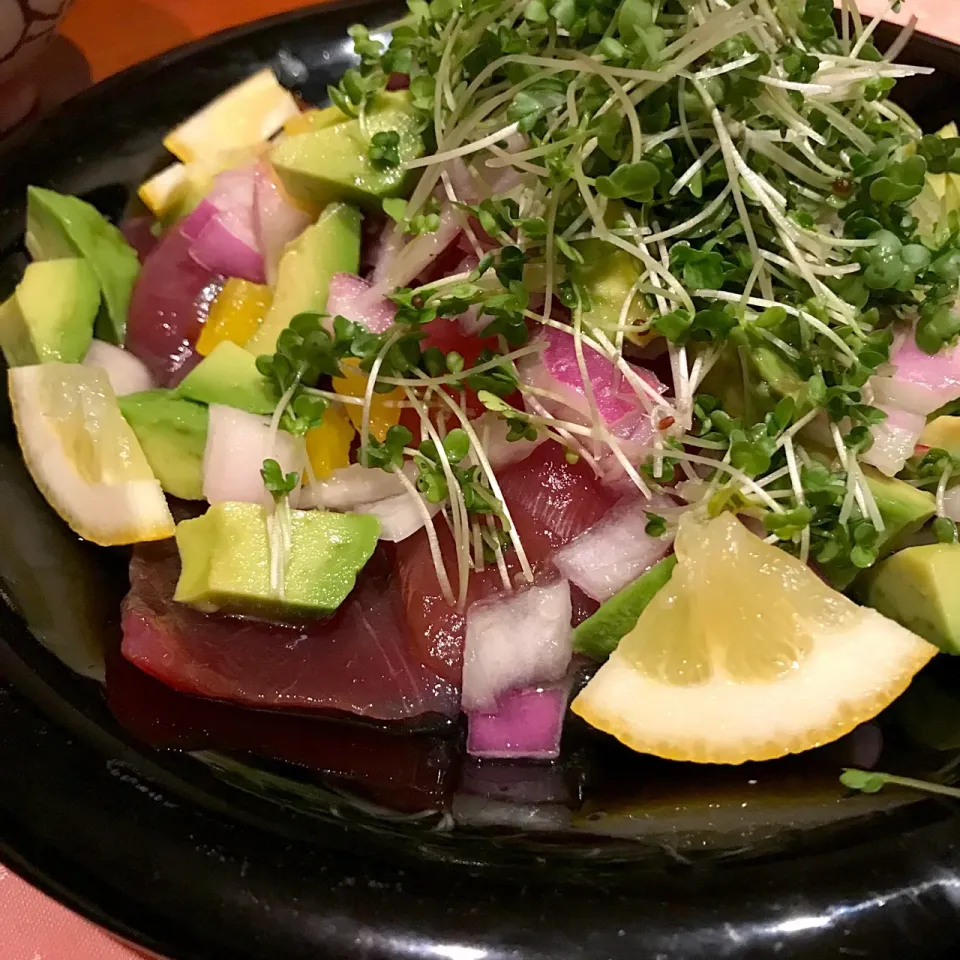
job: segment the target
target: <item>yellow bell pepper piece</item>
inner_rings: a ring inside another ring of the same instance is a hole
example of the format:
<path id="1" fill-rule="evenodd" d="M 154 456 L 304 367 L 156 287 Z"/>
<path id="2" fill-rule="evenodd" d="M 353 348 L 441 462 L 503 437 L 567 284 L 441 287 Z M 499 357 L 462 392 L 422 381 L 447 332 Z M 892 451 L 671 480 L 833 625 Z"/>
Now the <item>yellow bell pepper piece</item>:
<path id="1" fill-rule="evenodd" d="M 313 475 L 317 480 L 322 480 L 330 476 L 335 470 L 349 466 L 351 445 L 356 432 L 348 417 L 338 407 L 327 407 L 321 424 L 307 432 L 305 439 L 307 453 Z"/>
<path id="2" fill-rule="evenodd" d="M 388 405 L 404 399 L 404 394 L 399 387 L 387 394 L 373 392 L 370 410 L 370 433 L 382 442 L 385 438 L 387 431 L 400 421 L 401 407 Z M 359 360 L 344 360 L 341 366 L 345 376 L 332 379 L 334 390 L 344 396 L 364 398 L 367 386 L 367 374 L 359 369 Z M 362 405 L 346 404 L 349 417 L 358 431 L 362 428 L 362 419 L 363 409 Z"/>
<path id="3" fill-rule="evenodd" d="M 242 347 L 257 330 L 272 302 L 272 293 L 269 287 L 236 278 L 229 278 L 210 307 L 208 317 L 197 342 L 197 352 L 206 357 L 221 342 L 230 341 Z"/>

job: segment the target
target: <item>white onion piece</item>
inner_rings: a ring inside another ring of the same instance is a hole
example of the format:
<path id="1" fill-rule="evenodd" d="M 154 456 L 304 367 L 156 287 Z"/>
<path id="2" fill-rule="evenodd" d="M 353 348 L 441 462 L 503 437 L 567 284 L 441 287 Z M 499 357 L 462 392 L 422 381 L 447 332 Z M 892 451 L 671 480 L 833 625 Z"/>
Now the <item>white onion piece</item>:
<path id="1" fill-rule="evenodd" d="M 525 459 L 547 438 L 540 433 L 535 440 L 522 439 L 513 441 L 506 440 L 509 429 L 509 425 L 504 418 L 489 410 L 474 420 L 471 424 L 482 444 L 492 468 L 497 470 Z"/>
<path id="2" fill-rule="evenodd" d="M 475 159 L 469 165 L 461 158 L 456 158 L 446 164 L 446 169 L 450 177 L 451 185 L 459 201 L 474 205 L 478 205 L 487 198 L 506 194 L 524 182 L 524 176 L 517 168 L 510 166 L 489 167 L 484 159 Z M 523 134 L 518 132 L 505 139 L 500 145 L 505 152 L 511 154 L 520 152 L 528 147 L 528 138 Z"/>
<path id="3" fill-rule="evenodd" d="M 491 323 L 493 318 L 488 315 L 481 315 L 479 306 L 475 304 L 467 308 L 465 312 L 458 317 L 458 322 L 462 331 L 469 336 L 478 336 Z"/>
<path id="4" fill-rule="evenodd" d="M 301 493 L 300 508 L 313 507 L 342 511 L 350 511 L 361 505 L 395 496 L 404 492 L 404 487 L 394 474 L 378 468 L 370 468 L 355 464 L 334 471 L 329 477 L 306 486 Z"/>
<path id="5" fill-rule="evenodd" d="M 943 499 L 944 512 L 944 516 L 956 522 L 960 523 L 960 485 L 946 489 Z"/>
<path id="6" fill-rule="evenodd" d="M 404 493 L 371 503 L 359 504 L 354 512 L 376 516 L 380 522 L 380 530 L 379 539 L 391 542 L 399 542 L 406 539 L 416 533 L 425 526 L 426 520 L 424 513 L 431 519 L 440 511 L 442 505 L 429 503 L 421 497 L 422 506 L 405 490 Z"/>
<path id="7" fill-rule="evenodd" d="M 565 674 L 572 655 L 571 602 L 569 583 L 564 579 L 545 586 L 535 586 L 503 598 L 475 603 L 467 609 L 462 690 L 462 708 L 467 712 L 496 712 L 498 698 L 510 690 L 558 680 Z"/>
<path id="8" fill-rule="evenodd" d="M 887 413 L 887 419 L 871 428 L 873 443 L 869 450 L 861 455 L 861 460 L 875 467 L 888 477 L 893 477 L 902 470 L 908 458 L 912 457 L 917 442 L 926 424 L 925 416 L 882 405 L 880 409 Z"/>
<path id="9" fill-rule="evenodd" d="M 638 498 L 622 500 L 598 523 L 554 554 L 553 561 L 560 573 L 596 601 L 604 602 L 640 576 L 669 552 L 673 539 L 672 535 L 653 537 L 646 533 L 647 511 L 657 514 L 660 508 L 676 506 L 669 497 L 657 495 L 650 499 Z"/>
<path id="10" fill-rule="evenodd" d="M 408 286 L 410 282 L 424 272 L 448 247 L 456 241 L 462 229 L 455 210 L 448 206 L 442 211 L 438 228 L 434 232 L 421 234 L 415 237 L 407 244 L 394 252 L 388 263 L 384 264 L 382 272 L 378 267 L 375 287 L 376 295 L 381 296 L 387 291 Z"/>
<path id="11" fill-rule="evenodd" d="M 267 282 L 272 286 L 276 281 L 278 263 L 286 245 L 300 235 L 312 222 L 311 216 L 288 199 L 274 179 L 265 163 L 260 163 L 256 170 L 254 185 L 254 223 L 259 249 L 263 252 L 264 268 Z"/>
<path id="12" fill-rule="evenodd" d="M 892 377 L 875 377 L 870 378 L 869 384 L 873 392 L 876 404 L 886 407 L 893 407 L 916 415 L 927 416 L 957 396 L 955 389 L 948 386 L 936 388 Z"/>
<path id="13" fill-rule="evenodd" d="M 346 273 L 338 273 L 333 275 L 330 282 L 326 311 L 331 318 L 340 315 L 353 322 L 361 325 L 373 333 L 382 333 L 392 326 L 396 312 L 396 305 L 373 292 L 372 285 L 360 277 Z"/>
<path id="14" fill-rule="evenodd" d="M 121 396 L 153 389 L 155 384 L 149 371 L 143 362 L 133 354 L 123 348 L 94 339 L 83 361 L 84 366 L 99 367 L 105 371 L 116 396 Z"/>
<path id="15" fill-rule="evenodd" d="M 295 438 L 280 430 L 272 446 L 270 442 L 270 418 L 258 416 L 229 406 L 214 404 L 209 406 L 209 425 L 203 465 L 203 495 L 211 503 L 230 501 L 261 503 L 266 495 L 260 471 L 265 459 L 274 459 L 279 463 L 283 472 L 299 471 L 302 458 Z"/>

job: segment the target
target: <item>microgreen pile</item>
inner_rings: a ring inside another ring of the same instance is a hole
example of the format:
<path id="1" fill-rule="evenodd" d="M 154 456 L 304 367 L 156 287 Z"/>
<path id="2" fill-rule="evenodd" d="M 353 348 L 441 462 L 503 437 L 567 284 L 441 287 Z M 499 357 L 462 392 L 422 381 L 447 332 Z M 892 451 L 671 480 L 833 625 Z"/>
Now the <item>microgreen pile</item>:
<path id="1" fill-rule="evenodd" d="M 876 561 L 884 525 L 861 460 L 887 414 L 875 404 L 870 379 L 883 371 L 896 338 L 908 329 L 922 350 L 934 354 L 960 332 L 954 305 L 960 273 L 960 234 L 955 216 L 932 225 L 913 208 L 930 173 L 960 172 L 960 139 L 925 136 L 889 96 L 897 79 L 930 71 L 894 62 L 907 34 L 883 52 L 872 42 L 879 19 L 865 24 L 849 3 L 835 26 L 832 0 L 409 0 L 409 15 L 381 36 L 358 26 L 351 31 L 359 61 L 329 93 L 339 109 L 358 117 L 397 74 L 406 79 L 429 152 L 406 165 L 420 175 L 409 201 L 385 200 L 395 245 L 425 243 L 452 217 L 476 252 L 475 268 L 416 287 L 378 290 L 398 307 L 394 327 L 376 336 L 342 318 L 299 317 L 261 368 L 284 398 L 281 426 L 296 432 L 322 415 L 323 379 L 352 357 L 370 377 L 367 398 L 399 388 L 421 423 L 420 437 L 398 426 L 383 441 L 362 434 L 358 461 L 398 472 L 411 460 L 417 489 L 430 504 L 441 504 L 461 553 L 460 603 L 470 567 L 483 562 L 471 545 L 515 549 L 522 573 L 530 573 L 467 407 L 468 392 L 508 424 L 511 441 L 547 435 L 596 466 L 598 450 L 644 494 L 667 488 L 685 502 L 649 518 L 658 532 L 675 524 L 682 509 L 731 510 L 755 520 L 767 537 L 842 584 Z M 640 462 L 630 462 L 596 410 L 590 424 L 549 413 L 518 374 L 518 362 L 539 350 L 538 333 L 547 326 L 573 337 L 588 398 L 592 397 L 584 357 L 595 351 L 613 363 L 648 411 L 655 437 Z M 460 353 L 421 348 L 431 323 L 473 312 L 479 334 L 498 344 L 467 365 Z M 595 297 L 597 272 L 615 262 L 629 281 L 613 308 Z M 936 488 L 953 461 L 928 455 L 907 467 L 912 483 Z M 639 385 L 626 360 L 670 369 L 669 391 L 661 397 Z M 399 164 L 396 134 L 374 135 L 368 157 L 379 167 Z M 463 183 L 483 182 L 488 196 L 465 196 Z"/>

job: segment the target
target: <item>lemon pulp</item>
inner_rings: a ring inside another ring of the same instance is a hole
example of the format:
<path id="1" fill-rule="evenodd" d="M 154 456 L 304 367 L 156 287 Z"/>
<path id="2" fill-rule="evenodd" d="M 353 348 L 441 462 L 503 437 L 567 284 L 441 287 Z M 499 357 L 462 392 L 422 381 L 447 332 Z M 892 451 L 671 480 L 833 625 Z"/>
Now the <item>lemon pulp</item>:
<path id="1" fill-rule="evenodd" d="M 646 609 L 640 623 L 621 643 L 622 653 L 642 672 L 664 683 L 682 685 L 708 682 L 713 676 L 724 675 L 740 682 L 772 680 L 799 666 L 812 648 L 814 634 L 829 626 L 839 627 L 857 616 L 857 605 L 822 583 L 813 572 L 780 549 L 761 541 L 730 514 L 723 514 L 705 525 L 688 515 L 681 520 L 675 544 L 679 562 L 674 575 Z"/>

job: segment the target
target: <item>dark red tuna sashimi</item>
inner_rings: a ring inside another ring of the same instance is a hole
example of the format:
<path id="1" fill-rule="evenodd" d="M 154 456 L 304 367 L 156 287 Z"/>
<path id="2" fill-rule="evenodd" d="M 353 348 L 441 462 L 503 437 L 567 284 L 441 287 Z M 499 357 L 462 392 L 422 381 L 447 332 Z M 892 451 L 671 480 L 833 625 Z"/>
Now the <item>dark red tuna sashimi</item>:
<path id="1" fill-rule="evenodd" d="M 598 522 L 614 504 L 618 498 L 616 494 L 602 485 L 589 466 L 582 460 L 572 465 L 567 462 L 564 448 L 553 440 L 539 446 L 528 458 L 510 466 L 497 476 L 517 531 L 532 562 L 545 560 L 557 549 L 565 545 Z"/>
<path id="2" fill-rule="evenodd" d="M 427 668 L 459 686 L 461 676 L 465 630 L 465 615 L 448 604 L 442 595 L 426 532 L 422 531 L 397 545 L 397 570 L 404 604 L 409 637 Z M 472 573 L 467 596 L 467 605 L 502 591 L 502 580 L 496 567 L 488 567 L 483 571 Z M 454 541 L 445 523 L 435 524 L 447 573 L 456 594 L 457 590 L 457 565 Z M 516 572 L 515 563 L 511 563 L 511 572 Z"/>
<path id="3" fill-rule="evenodd" d="M 136 546 L 130 570 L 131 589 L 123 604 L 123 656 L 139 668 L 181 692 L 267 709 L 335 711 L 383 721 L 410 720 L 426 714 L 456 715 L 459 707 L 459 689 L 424 666 L 406 638 L 399 591 L 393 580 L 390 562 L 381 552 L 374 556 L 354 590 L 334 617 L 295 628 L 201 613 L 172 599 L 179 572 L 179 558 L 173 541 Z"/>
<path id="4" fill-rule="evenodd" d="M 146 257 L 134 287 L 128 317 L 126 347 L 145 363 L 160 386 L 175 386 L 201 358 L 195 352 L 195 344 L 207 315 L 210 305 L 222 286 L 224 278 L 199 265 L 189 256 L 191 241 L 177 228 L 171 228 Z"/>
<path id="5" fill-rule="evenodd" d="M 294 764 L 343 781 L 386 806 L 398 810 L 421 810 L 441 806 L 451 791 L 457 766 L 456 742 L 450 738 L 426 733 L 401 733 L 368 724 L 346 723 L 333 719 L 251 709 L 179 693 L 133 666 L 115 650 L 106 659 L 107 704 L 123 728 L 151 746 L 187 750 L 211 749 L 248 752 Z"/>
<path id="6" fill-rule="evenodd" d="M 541 445 L 525 460 L 505 468 L 497 477 L 534 573 L 552 576 L 551 557 L 554 551 L 597 523 L 614 504 L 616 498 L 600 484 L 586 463 L 568 464 L 562 446 L 552 441 Z M 426 533 L 421 532 L 397 545 L 397 566 L 411 642 L 417 646 L 426 666 L 455 684 L 460 682 L 466 617 L 445 602 L 439 586 Z M 472 575 L 467 604 L 495 594 L 503 589 L 497 568 Z M 444 523 L 436 526 L 451 583 L 457 582 L 453 543 Z M 575 595 L 574 618 L 577 623 L 596 609 L 587 598 Z M 515 552 L 511 550 L 506 554 L 511 575 L 519 571 Z"/>

